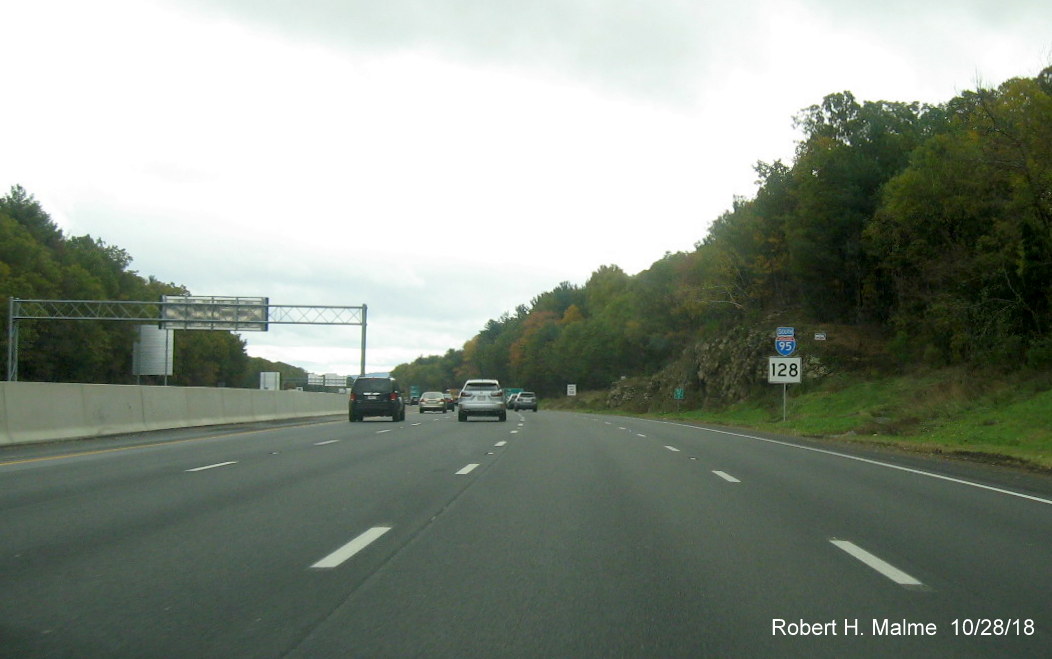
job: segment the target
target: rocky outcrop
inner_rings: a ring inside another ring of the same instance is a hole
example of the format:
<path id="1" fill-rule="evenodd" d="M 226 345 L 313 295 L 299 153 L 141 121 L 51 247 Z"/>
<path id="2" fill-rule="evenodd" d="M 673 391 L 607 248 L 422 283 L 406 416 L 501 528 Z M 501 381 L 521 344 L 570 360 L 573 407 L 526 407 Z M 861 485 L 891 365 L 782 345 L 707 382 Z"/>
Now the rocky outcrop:
<path id="1" fill-rule="evenodd" d="M 774 330 L 770 326 L 763 329 L 738 327 L 698 341 L 687 347 L 679 358 L 654 375 L 646 378 L 626 378 L 612 384 L 607 399 L 608 407 L 637 412 L 659 412 L 682 408 L 721 407 L 743 401 L 769 387 L 766 376 L 767 357 L 774 355 Z M 831 371 L 825 364 L 821 349 L 811 349 L 802 354 L 805 381 L 827 376 Z M 681 389 L 685 395 L 681 401 L 675 398 L 676 389 Z"/>

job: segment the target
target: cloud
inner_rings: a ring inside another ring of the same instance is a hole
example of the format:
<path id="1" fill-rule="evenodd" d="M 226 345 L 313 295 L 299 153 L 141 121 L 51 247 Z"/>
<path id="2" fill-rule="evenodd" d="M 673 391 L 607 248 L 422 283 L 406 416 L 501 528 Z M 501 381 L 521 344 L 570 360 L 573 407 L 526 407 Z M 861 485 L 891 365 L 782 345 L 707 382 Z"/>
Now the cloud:
<path id="1" fill-rule="evenodd" d="M 599 266 L 614 263 L 633 275 L 669 252 L 691 249 L 736 196 L 754 193 L 753 162 L 792 158 L 796 138 L 791 116 L 832 92 L 852 90 L 859 99 L 943 102 L 979 79 L 995 84 L 1012 75 L 1032 75 L 1049 62 L 1052 10 L 1044 3 L 1017 0 L 1010 12 L 983 0 L 937 5 L 820 0 L 719 3 L 682 0 L 446 0 L 306 0 L 260 3 L 248 0 L 100 0 L 96 3 L 40 0 L 3 8 L 5 22 L 20 26 L 0 40 L 0 68 L 17 92 L 0 109 L 8 126 L 0 185 L 23 184 L 70 235 L 91 234 L 128 251 L 138 272 L 189 287 L 194 294 L 268 296 L 277 304 L 370 305 L 370 370 L 459 347 L 486 323 L 566 280 L 580 285 Z M 251 349 L 315 362 L 320 370 L 357 372 L 356 337 L 290 330 L 246 337 Z"/>
<path id="2" fill-rule="evenodd" d="M 423 0 L 388 0 L 384 2 L 332 0 L 315 0 L 261 5 L 250 0 L 196 1 L 201 10 L 239 22 L 245 22 L 296 40 L 306 40 L 345 50 L 400 51 L 425 52 L 456 61 L 493 66 L 551 70 L 561 75 L 605 87 L 673 97 L 693 92 L 690 85 L 712 39 L 738 22 L 723 9 L 715 11 L 695 2 L 640 2 L 636 0 L 540 0 L 528 3 L 515 0 L 448 0 L 440 3 Z"/>

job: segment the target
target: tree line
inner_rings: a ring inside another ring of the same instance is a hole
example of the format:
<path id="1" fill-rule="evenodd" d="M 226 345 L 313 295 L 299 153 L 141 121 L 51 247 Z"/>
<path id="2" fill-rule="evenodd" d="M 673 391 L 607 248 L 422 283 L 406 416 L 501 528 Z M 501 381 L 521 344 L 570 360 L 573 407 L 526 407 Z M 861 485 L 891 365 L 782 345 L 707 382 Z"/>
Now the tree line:
<path id="1" fill-rule="evenodd" d="M 566 282 L 488 323 L 461 348 L 399 366 L 394 373 L 403 380 L 431 388 L 458 386 L 466 377 L 497 377 L 508 386 L 524 386 L 552 396 L 569 384 L 601 389 L 620 377 L 653 374 L 691 344 L 736 327 L 768 324 L 771 317 L 876 328 L 892 358 L 903 366 L 922 364 L 937 366 L 976 362 L 1010 368 L 1052 368 L 1052 66 L 1033 78 L 1013 78 L 994 88 L 965 92 L 942 104 L 858 100 L 849 92 L 831 94 L 793 118 L 802 136 L 791 162 L 756 163 L 756 196 L 735 199 L 732 208 L 717 218 L 693 251 L 667 254 L 645 271 L 630 276 L 613 264 L 597 269 L 582 287 Z"/>
<path id="2" fill-rule="evenodd" d="M 857 100 L 851 92 L 832 93 L 794 117 L 802 136 L 791 162 L 756 163 L 757 193 L 751 198 L 736 198 L 691 251 L 669 253 L 635 276 L 612 264 L 597 268 L 582 286 L 565 282 L 491 321 L 461 347 L 396 367 L 395 376 L 431 390 L 458 386 L 468 377 L 493 377 L 552 396 L 572 382 L 585 389 L 603 388 L 621 377 L 654 374 L 696 342 L 723 335 L 731 328 L 764 326 L 776 317 L 805 322 L 851 324 L 877 329 L 897 363 L 945 365 L 979 362 L 1010 368 L 1052 368 L 1052 66 L 1033 78 L 1012 78 L 996 88 L 965 92 L 942 104 Z M 185 287 L 137 274 L 126 251 L 91 236 L 66 236 L 28 192 L 16 185 L 0 202 L 0 305 L 12 298 L 143 300 L 190 293 Z M 118 322 L 33 321 L 20 324 L 21 380 L 130 383 L 134 326 Z M 281 370 L 284 380 L 306 378 L 303 369 L 248 357 L 241 337 L 225 332 L 176 332 L 177 385 L 257 387 L 259 370 Z M 2 317 L 0 354 L 7 354 L 7 316 Z"/>
<path id="3" fill-rule="evenodd" d="M 8 301 L 13 297 L 24 299 L 159 301 L 162 295 L 188 295 L 186 287 L 142 276 L 129 268 L 132 260 L 126 251 L 89 235 L 67 237 L 31 194 L 17 184 L 0 201 L 0 301 L 3 311 L 0 351 L 6 357 L 8 338 Z M 35 320 L 19 322 L 19 380 L 32 381 L 128 384 L 136 382 L 132 367 L 132 350 L 138 328 L 132 323 L 117 321 L 91 321 Z M 190 386 L 222 386 L 258 388 L 260 371 L 281 371 L 284 380 L 306 380 L 306 370 L 246 355 L 244 341 L 238 335 L 220 331 L 178 331 L 174 333 L 175 371 L 168 384 Z"/>

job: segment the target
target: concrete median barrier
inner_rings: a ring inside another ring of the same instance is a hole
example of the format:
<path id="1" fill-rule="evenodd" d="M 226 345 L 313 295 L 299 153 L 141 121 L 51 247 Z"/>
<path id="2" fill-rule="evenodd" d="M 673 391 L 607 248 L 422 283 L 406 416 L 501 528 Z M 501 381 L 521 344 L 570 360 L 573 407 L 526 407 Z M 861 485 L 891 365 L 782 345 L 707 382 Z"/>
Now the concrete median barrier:
<path id="1" fill-rule="evenodd" d="M 166 429 L 339 414 L 346 412 L 346 397 L 341 394 L 207 388 L 19 382 L 0 382 L 0 445 L 80 438 Z"/>

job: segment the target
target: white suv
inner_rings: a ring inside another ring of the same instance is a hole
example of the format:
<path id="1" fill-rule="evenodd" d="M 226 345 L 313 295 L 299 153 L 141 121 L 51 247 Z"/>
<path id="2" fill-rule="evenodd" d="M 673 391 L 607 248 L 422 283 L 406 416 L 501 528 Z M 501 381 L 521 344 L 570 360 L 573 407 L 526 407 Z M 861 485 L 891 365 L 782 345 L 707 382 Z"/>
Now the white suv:
<path id="1" fill-rule="evenodd" d="M 458 409 L 458 421 L 466 421 L 468 416 L 497 416 L 501 422 L 506 421 L 507 409 L 503 391 L 499 382 L 493 379 L 471 379 L 466 381 L 460 392 L 457 403 Z"/>

